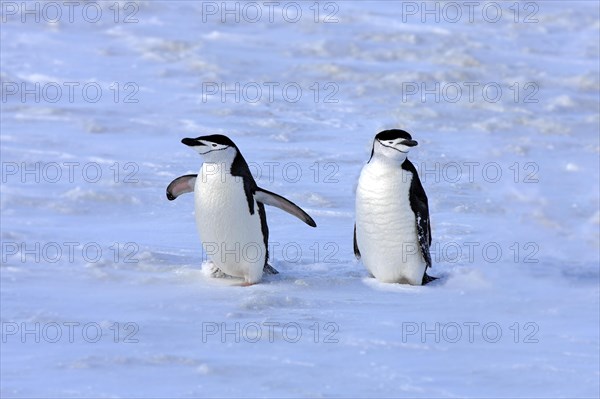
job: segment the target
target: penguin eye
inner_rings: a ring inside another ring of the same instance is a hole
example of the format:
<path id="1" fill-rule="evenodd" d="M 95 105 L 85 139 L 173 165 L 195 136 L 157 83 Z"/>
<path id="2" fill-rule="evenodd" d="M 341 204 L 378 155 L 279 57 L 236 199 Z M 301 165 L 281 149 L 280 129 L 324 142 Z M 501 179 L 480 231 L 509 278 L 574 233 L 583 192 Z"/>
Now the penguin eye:
<path id="1" fill-rule="evenodd" d="M 218 145 L 213 143 L 212 146 L 212 147 L 216 147 Z"/>
<path id="2" fill-rule="evenodd" d="M 393 144 L 393 141 L 390 141 L 387 143 L 392 144 Z"/>

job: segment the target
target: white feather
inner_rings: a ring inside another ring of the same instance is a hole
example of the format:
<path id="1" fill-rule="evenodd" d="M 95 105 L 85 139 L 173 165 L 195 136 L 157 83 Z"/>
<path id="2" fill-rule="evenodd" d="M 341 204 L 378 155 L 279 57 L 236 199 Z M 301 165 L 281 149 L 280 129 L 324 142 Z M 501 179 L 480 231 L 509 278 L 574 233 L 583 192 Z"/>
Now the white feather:
<path id="1" fill-rule="evenodd" d="M 228 275 L 244 278 L 246 283 L 255 283 L 261 280 L 266 253 L 256 201 L 254 201 L 254 214 L 250 215 L 242 178 L 232 176 L 229 172 L 229 166 L 225 163 L 214 163 L 204 162 L 197 178 L 194 192 L 195 198 L 195 219 L 204 250 L 218 268 Z"/>
<path id="2" fill-rule="evenodd" d="M 413 174 L 404 170 L 396 163 L 382 162 L 374 158 L 370 163 L 366 164 L 362 170 L 358 183 L 356 197 L 356 236 L 362 262 L 374 277 L 383 282 L 396 283 L 407 283 L 415 285 L 421 285 L 426 266 L 420 248 L 418 240 L 415 215 L 410 207 L 409 192 Z"/>

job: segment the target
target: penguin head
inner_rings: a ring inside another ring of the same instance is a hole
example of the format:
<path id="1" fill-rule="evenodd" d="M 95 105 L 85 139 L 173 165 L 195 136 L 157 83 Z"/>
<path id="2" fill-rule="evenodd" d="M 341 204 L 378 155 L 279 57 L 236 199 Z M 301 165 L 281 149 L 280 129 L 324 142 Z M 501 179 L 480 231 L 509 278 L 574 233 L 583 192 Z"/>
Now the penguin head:
<path id="1" fill-rule="evenodd" d="M 394 129 L 382 131 L 375 136 L 372 149 L 371 158 L 374 156 L 382 157 L 387 160 L 403 163 L 409 153 L 410 148 L 418 145 L 417 141 L 413 140 L 410 134 L 403 130 Z"/>
<path id="2" fill-rule="evenodd" d="M 181 140 L 182 143 L 192 148 L 202 155 L 207 162 L 220 162 L 233 161 L 233 160 L 239 151 L 234 142 L 226 136 L 217 134 L 215 135 L 202 136 L 195 138 L 185 138 Z"/>

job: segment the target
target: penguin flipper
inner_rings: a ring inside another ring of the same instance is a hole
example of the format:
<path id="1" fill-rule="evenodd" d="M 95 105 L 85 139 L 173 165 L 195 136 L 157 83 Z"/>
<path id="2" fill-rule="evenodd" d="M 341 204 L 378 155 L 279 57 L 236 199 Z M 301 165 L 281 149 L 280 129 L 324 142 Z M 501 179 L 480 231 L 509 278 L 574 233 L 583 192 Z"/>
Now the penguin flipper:
<path id="1" fill-rule="evenodd" d="M 418 239 L 422 255 L 428 268 L 432 266 L 432 261 L 430 253 L 431 233 L 429 219 L 424 216 L 421 212 L 416 212 L 416 223 Z"/>
<path id="2" fill-rule="evenodd" d="M 354 253 L 356 258 L 359 259 L 361 258 L 361 254 L 359 249 L 358 246 L 356 236 L 356 223 L 354 226 L 354 240 L 353 238 Z"/>
<path id="3" fill-rule="evenodd" d="M 169 184 L 167 188 L 166 193 L 167 198 L 171 201 L 175 199 L 182 194 L 186 193 L 193 192 L 197 176 L 197 174 L 191 174 L 187 175 L 181 176 L 175 179 Z"/>
<path id="4" fill-rule="evenodd" d="M 295 216 L 307 224 L 312 227 L 316 227 L 316 224 L 312 218 L 304 211 L 294 203 L 279 195 L 264 189 L 257 187 L 254 196 L 257 202 L 277 207 Z"/>
<path id="5" fill-rule="evenodd" d="M 430 220 L 429 216 L 428 199 L 423 187 L 418 176 L 418 172 L 412 163 L 407 158 L 402 165 L 402 168 L 412 173 L 412 178 L 409 193 L 410 206 L 415 215 L 415 221 L 420 249 L 427 268 L 431 267 L 432 263 L 430 252 L 430 248 L 432 240 Z"/>

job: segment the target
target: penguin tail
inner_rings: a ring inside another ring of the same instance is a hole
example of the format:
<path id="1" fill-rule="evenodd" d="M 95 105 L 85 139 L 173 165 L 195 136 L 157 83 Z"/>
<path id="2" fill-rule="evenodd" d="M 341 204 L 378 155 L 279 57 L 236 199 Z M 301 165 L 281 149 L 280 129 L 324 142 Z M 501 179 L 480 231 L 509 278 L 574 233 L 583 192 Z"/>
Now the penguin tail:
<path id="1" fill-rule="evenodd" d="M 425 285 L 433 281 L 438 279 L 438 277 L 436 277 L 430 276 L 426 273 L 425 272 L 422 281 L 422 285 Z"/>
<path id="2" fill-rule="evenodd" d="M 279 273 L 274 267 L 267 263 L 265 263 L 263 271 L 264 274 L 270 274 L 272 275 L 279 274 Z"/>

